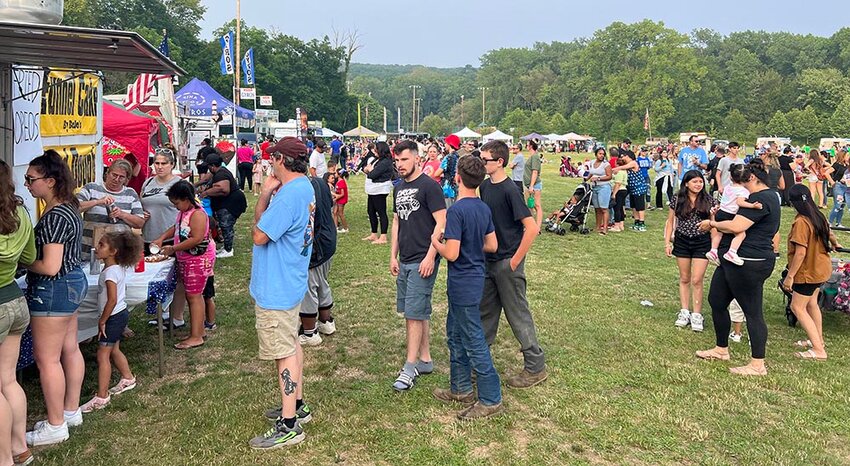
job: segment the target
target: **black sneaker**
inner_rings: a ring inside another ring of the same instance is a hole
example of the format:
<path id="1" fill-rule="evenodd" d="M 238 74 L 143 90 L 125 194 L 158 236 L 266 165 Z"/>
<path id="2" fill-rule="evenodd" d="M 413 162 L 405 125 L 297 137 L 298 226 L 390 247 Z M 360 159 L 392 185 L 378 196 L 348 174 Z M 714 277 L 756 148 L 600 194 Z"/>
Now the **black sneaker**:
<path id="1" fill-rule="evenodd" d="M 298 422 L 302 424 L 309 423 L 312 419 L 312 412 L 308 404 L 304 403 L 296 412 L 296 417 Z M 265 411 L 264 415 L 268 420 L 275 421 L 282 415 L 282 407 L 277 407 Z"/>
<path id="2" fill-rule="evenodd" d="M 249 441 L 249 446 L 254 449 L 261 450 L 269 450 L 298 444 L 302 442 L 306 436 L 300 424 L 296 422 L 294 428 L 287 428 L 282 419 L 275 421 L 275 425 L 262 435 L 255 437 Z"/>

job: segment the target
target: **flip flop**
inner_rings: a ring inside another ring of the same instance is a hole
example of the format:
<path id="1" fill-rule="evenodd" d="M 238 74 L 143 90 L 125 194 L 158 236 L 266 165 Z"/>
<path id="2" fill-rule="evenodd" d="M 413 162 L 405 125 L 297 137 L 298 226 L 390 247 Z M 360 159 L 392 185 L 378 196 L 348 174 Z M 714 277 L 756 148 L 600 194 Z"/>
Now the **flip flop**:
<path id="1" fill-rule="evenodd" d="M 695 353 L 698 358 L 705 360 L 717 360 L 726 361 L 730 360 L 730 354 L 724 354 L 717 352 L 713 349 L 710 350 L 702 350 Z"/>
<path id="2" fill-rule="evenodd" d="M 766 376 L 767 372 L 766 367 L 760 370 L 756 369 L 749 365 L 743 366 L 730 368 L 730 373 L 738 375 L 749 376 Z"/>
<path id="3" fill-rule="evenodd" d="M 204 343 L 203 343 L 196 345 L 186 345 L 182 343 L 178 343 L 174 345 L 174 348 L 178 350 L 186 350 L 200 347 L 204 345 Z"/>
<path id="4" fill-rule="evenodd" d="M 820 361 L 825 361 L 828 359 L 825 357 L 818 357 L 812 348 L 808 350 L 803 352 L 796 352 L 795 355 L 797 358 L 802 359 Z"/>

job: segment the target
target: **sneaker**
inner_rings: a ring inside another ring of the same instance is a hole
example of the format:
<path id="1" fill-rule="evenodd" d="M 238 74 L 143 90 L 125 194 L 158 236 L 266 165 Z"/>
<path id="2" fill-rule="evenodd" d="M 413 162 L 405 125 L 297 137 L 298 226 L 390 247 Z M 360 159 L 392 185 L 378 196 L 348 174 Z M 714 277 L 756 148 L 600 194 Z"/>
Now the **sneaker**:
<path id="1" fill-rule="evenodd" d="M 699 313 L 691 313 L 690 318 L 691 329 L 695 332 L 702 332 L 704 329 L 704 317 Z"/>
<path id="2" fill-rule="evenodd" d="M 843 225 L 839 223 L 834 225 L 834 228 L 839 229 L 845 229 L 847 228 Z"/>
<path id="3" fill-rule="evenodd" d="M 69 427 L 77 427 L 83 424 L 82 410 L 79 407 L 73 414 L 69 415 L 66 412 L 63 414 L 64 420 Z"/>
<path id="4" fill-rule="evenodd" d="M 304 424 L 309 423 L 312 419 L 312 412 L 309 406 L 305 402 L 296 412 L 296 416 L 297 420 L 300 424 Z M 265 411 L 264 416 L 269 420 L 274 421 L 281 417 L 282 413 L 282 407 L 277 407 Z"/>
<path id="5" fill-rule="evenodd" d="M 647 230 L 646 225 L 644 224 L 640 224 L 642 225 L 638 225 L 637 231 L 642 232 L 646 232 Z"/>
<path id="6" fill-rule="evenodd" d="M 317 324 L 317 332 L 326 335 L 330 335 L 336 332 L 335 321 L 331 320 L 327 322 L 323 322 L 319 321 Z"/>
<path id="7" fill-rule="evenodd" d="M 210 331 L 218 329 L 217 328 L 217 324 L 214 322 L 209 322 L 205 321 L 204 323 L 204 327 L 206 331 Z"/>
<path id="8" fill-rule="evenodd" d="M 711 250 L 705 254 L 706 259 L 712 264 L 716 266 L 720 266 L 720 261 L 716 251 L 712 250 Z"/>
<path id="9" fill-rule="evenodd" d="M 234 253 L 233 250 L 227 251 L 229 250 L 222 250 L 222 251 L 216 254 L 216 258 L 228 258 L 233 257 Z"/>
<path id="10" fill-rule="evenodd" d="M 470 391 L 469 393 L 456 393 L 451 391 L 451 389 L 439 388 L 435 388 L 432 393 L 435 399 L 444 402 L 455 402 L 467 405 L 471 405 L 475 403 L 476 399 L 474 391 Z"/>
<path id="11" fill-rule="evenodd" d="M 34 457 L 31 451 L 28 449 L 23 452 L 19 454 L 13 456 L 13 460 L 14 466 L 24 466 L 28 465 L 34 461 Z"/>
<path id="12" fill-rule="evenodd" d="M 88 402 L 81 406 L 80 410 L 84 413 L 90 413 L 96 410 L 103 409 L 111 402 L 111 398 L 110 394 L 105 398 L 95 396 Z"/>
<path id="13" fill-rule="evenodd" d="M 519 389 L 529 388 L 539 384 L 546 380 L 548 377 L 548 373 L 545 367 L 540 371 L 535 374 L 525 369 L 511 377 L 506 377 L 505 382 L 506 386 L 510 388 Z"/>
<path id="14" fill-rule="evenodd" d="M 109 389 L 110 395 L 115 395 L 120 394 L 133 389 L 136 387 L 136 379 L 126 379 L 122 378 L 115 386 Z"/>
<path id="15" fill-rule="evenodd" d="M 723 258 L 732 263 L 736 265 L 741 266 L 744 264 L 744 261 L 735 253 L 730 250 L 731 251 L 726 251 L 728 252 L 723 255 Z"/>
<path id="16" fill-rule="evenodd" d="M 298 421 L 293 428 L 287 428 L 282 419 L 278 419 L 273 427 L 263 434 L 254 438 L 249 441 L 249 446 L 254 449 L 261 450 L 269 450 L 298 444 L 302 442 L 306 436 Z"/>
<path id="17" fill-rule="evenodd" d="M 174 323 L 172 329 L 176 330 L 180 329 L 185 328 L 187 324 L 185 320 L 178 324 Z M 170 324 L 169 320 L 163 320 L 163 330 L 168 332 Z M 153 325 L 156 326 L 156 320 L 153 320 Z"/>
<path id="18" fill-rule="evenodd" d="M 318 332 L 317 332 L 312 335 L 308 336 L 304 334 L 299 335 L 300 344 L 303 346 L 318 346 L 322 344 L 322 339 Z"/>
<path id="19" fill-rule="evenodd" d="M 740 343 L 742 340 L 742 334 L 738 333 L 735 333 L 734 331 L 730 333 L 729 338 L 732 341 L 736 343 Z"/>
<path id="20" fill-rule="evenodd" d="M 674 325 L 679 328 L 683 328 L 687 327 L 690 323 L 690 318 L 691 314 L 689 310 L 685 309 L 681 309 L 676 320 Z"/>
<path id="21" fill-rule="evenodd" d="M 38 446 L 49 445 L 63 442 L 69 438 L 68 425 L 65 421 L 60 426 L 54 426 L 45 421 L 42 421 L 34 426 L 34 430 L 26 433 L 26 441 L 29 446 Z"/>
<path id="22" fill-rule="evenodd" d="M 481 404 L 480 401 L 474 403 L 472 406 L 462 411 L 457 414 L 458 419 L 463 420 L 472 420 L 490 417 L 498 414 L 505 410 L 502 403 L 497 403 L 499 404 L 489 406 Z"/>
<path id="23" fill-rule="evenodd" d="M 167 323 L 170 318 L 170 313 L 168 312 L 163 312 L 162 319 L 164 320 L 162 321 Z M 157 319 L 152 319 L 148 321 L 148 325 L 152 327 L 156 327 L 157 325 Z"/>

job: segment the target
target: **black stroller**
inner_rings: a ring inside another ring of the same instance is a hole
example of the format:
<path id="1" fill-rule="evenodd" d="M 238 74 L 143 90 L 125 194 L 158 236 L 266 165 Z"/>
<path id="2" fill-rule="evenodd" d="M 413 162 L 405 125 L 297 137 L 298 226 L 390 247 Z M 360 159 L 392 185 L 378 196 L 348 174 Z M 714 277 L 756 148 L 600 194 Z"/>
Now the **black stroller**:
<path id="1" fill-rule="evenodd" d="M 837 258 L 832 258 L 832 276 L 821 286 L 818 301 L 818 305 L 822 311 L 841 311 L 846 312 L 850 311 L 850 268 L 845 261 Z M 797 319 L 791 308 L 792 293 L 782 288 L 782 284 L 788 273 L 787 266 L 782 272 L 777 285 L 779 289 L 783 294 L 785 306 L 785 316 L 789 326 L 796 327 Z M 837 253 L 850 253 L 850 249 L 846 248 L 840 248 L 833 251 Z"/>
<path id="2" fill-rule="evenodd" d="M 567 234 L 563 224 L 569 224 L 569 231 L 574 232 L 578 231 L 580 234 L 585 235 L 589 233 L 586 223 L 586 219 L 590 204 L 592 191 L 589 183 L 583 182 L 575 190 L 570 200 L 566 203 L 562 209 L 551 216 L 544 223 L 544 228 L 548 231 L 562 235 Z"/>

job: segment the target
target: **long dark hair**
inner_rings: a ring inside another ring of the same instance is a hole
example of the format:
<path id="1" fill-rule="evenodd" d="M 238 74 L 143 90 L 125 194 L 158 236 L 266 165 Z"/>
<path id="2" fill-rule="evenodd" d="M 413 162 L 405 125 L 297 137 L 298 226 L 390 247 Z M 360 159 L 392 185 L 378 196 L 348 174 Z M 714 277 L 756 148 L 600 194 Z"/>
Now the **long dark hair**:
<path id="1" fill-rule="evenodd" d="M 699 170 L 690 170 L 685 172 L 677 195 L 675 213 L 677 218 L 684 219 L 691 215 L 694 211 L 702 219 L 706 219 L 710 217 L 710 213 L 712 206 L 712 199 L 705 189 L 701 190 L 697 195 L 695 202 L 691 205 L 689 193 L 690 192 L 687 186 L 690 181 L 695 178 L 700 178 L 704 180 L 703 176 Z"/>
<path id="2" fill-rule="evenodd" d="M 813 201 L 809 188 L 802 184 L 796 184 L 790 188 L 788 195 L 790 202 L 799 215 L 806 217 L 814 227 L 815 234 L 822 242 L 827 252 L 831 251 L 830 234 L 830 229 L 827 220 L 821 211 L 817 207 Z"/>
<path id="3" fill-rule="evenodd" d="M 755 176 L 760 182 L 766 186 L 770 187 L 770 178 L 763 160 L 759 158 L 754 158 L 747 164 L 747 168 L 753 176 Z M 748 181 L 749 177 L 745 178 L 745 182 Z"/>
<path id="4" fill-rule="evenodd" d="M 20 226 L 20 219 L 17 213 L 17 207 L 23 205 L 23 200 L 15 194 L 15 186 L 12 177 L 12 170 L 6 162 L 0 160 L 0 185 L 7 186 L 0 193 L 0 234 L 8 235 L 17 231 Z"/>
<path id="5" fill-rule="evenodd" d="M 76 209 L 79 208 L 79 202 L 74 193 L 76 187 L 76 183 L 70 170 L 65 160 L 54 150 L 46 150 L 44 154 L 35 158 L 30 162 L 29 166 L 35 168 L 45 178 L 52 178 L 54 181 L 53 194 L 60 202 L 68 204 Z"/>
<path id="6" fill-rule="evenodd" d="M 392 153 L 389 145 L 386 142 L 380 141 L 375 144 L 377 155 L 379 159 L 384 158 L 392 158 Z"/>

